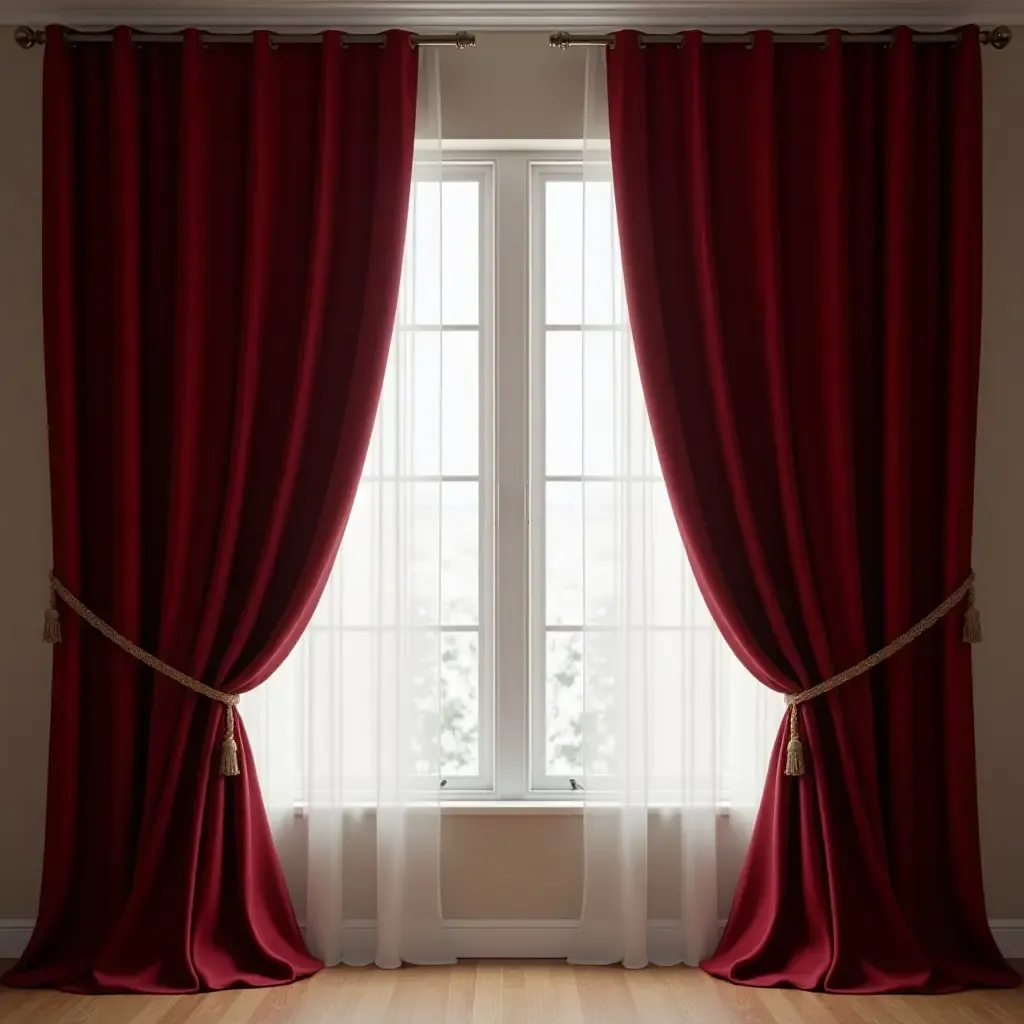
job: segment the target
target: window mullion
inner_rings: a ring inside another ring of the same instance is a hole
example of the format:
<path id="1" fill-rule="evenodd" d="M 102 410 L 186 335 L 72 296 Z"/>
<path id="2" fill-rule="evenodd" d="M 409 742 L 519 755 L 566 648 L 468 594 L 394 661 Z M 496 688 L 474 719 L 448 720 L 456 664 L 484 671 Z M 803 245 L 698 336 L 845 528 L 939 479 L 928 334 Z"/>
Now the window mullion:
<path id="1" fill-rule="evenodd" d="M 496 390 L 495 399 L 497 475 L 496 577 L 497 651 L 495 791 L 501 799 L 523 799 L 528 793 L 528 726 L 529 635 L 527 617 L 529 577 L 528 497 L 529 493 L 529 364 L 527 343 L 529 307 L 529 166 L 526 156 L 505 153 L 496 160 L 495 203 L 496 235 Z"/>

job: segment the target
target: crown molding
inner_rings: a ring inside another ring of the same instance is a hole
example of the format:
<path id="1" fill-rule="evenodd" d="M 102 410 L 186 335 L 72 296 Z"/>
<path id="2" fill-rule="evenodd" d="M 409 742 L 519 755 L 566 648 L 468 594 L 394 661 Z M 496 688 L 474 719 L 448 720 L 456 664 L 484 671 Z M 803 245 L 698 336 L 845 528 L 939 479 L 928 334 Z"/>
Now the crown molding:
<path id="1" fill-rule="evenodd" d="M 0 24 L 28 23 L 35 26 L 58 22 L 76 28 L 106 28 L 118 24 L 169 29 L 186 27 L 225 28 L 271 27 L 377 29 L 392 27 L 429 30 L 528 30 L 705 27 L 709 28 L 804 27 L 878 28 L 900 24 L 939 29 L 972 22 L 984 25 L 1024 23 L 1024 0 L 985 0 L 981 4 L 965 0 L 789 0 L 244 0 L 157 0 L 147 3 L 101 0 L 0 0 Z"/>

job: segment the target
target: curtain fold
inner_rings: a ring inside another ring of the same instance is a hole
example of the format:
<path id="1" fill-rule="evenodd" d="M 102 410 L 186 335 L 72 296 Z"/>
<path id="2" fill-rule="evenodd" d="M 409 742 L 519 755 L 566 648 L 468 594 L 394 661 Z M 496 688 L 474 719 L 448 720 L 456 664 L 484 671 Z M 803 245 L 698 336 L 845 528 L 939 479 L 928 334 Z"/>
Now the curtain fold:
<path id="1" fill-rule="evenodd" d="M 640 47 L 634 33 L 620 33 L 608 58 L 611 145 L 626 286 L 640 372 L 663 473 L 691 564 L 712 616 L 743 664 L 769 688 L 786 693 L 806 688 L 865 657 L 908 628 L 961 583 L 970 569 L 974 439 L 980 335 L 980 74 L 977 29 L 965 28 L 959 45 L 915 47 L 903 28 L 890 48 L 844 46 L 836 32 L 824 48 L 775 47 L 770 33 L 757 33 L 752 47 L 704 46 L 699 33 L 687 33 L 683 47 Z M 704 969 L 734 982 L 842 992 L 940 991 L 1018 982 L 994 946 L 985 917 L 978 846 L 969 648 L 960 641 L 962 616 L 955 614 L 871 674 L 800 708 L 810 773 L 799 781 L 783 775 L 786 734 L 781 729 L 747 858 L 720 947 Z"/>
<path id="2" fill-rule="evenodd" d="M 438 471 L 449 466 L 452 424 L 444 400 L 447 387 L 469 387 L 464 358 L 477 344 L 472 336 L 421 327 L 444 323 L 455 295 L 471 286 L 448 277 L 445 238 L 455 210 L 444 202 L 438 51 L 424 48 L 420 55 L 414 179 L 396 323 L 376 421 L 346 535 L 308 630 L 275 676 L 243 701 L 275 840 L 301 912 L 310 948 L 328 964 L 398 968 L 402 963 L 439 964 L 456 961 L 441 919 L 440 860 L 442 741 L 446 687 L 466 657 L 470 635 L 446 633 L 462 567 L 451 544 L 452 527 L 474 533 L 475 509 L 454 504 L 473 484 L 446 482 Z"/>
<path id="3" fill-rule="evenodd" d="M 386 47 L 342 47 L 337 33 L 326 33 L 321 46 L 271 46 L 268 33 L 257 33 L 252 46 L 206 45 L 190 30 L 181 46 L 133 46 L 128 29 L 118 29 L 111 45 L 68 46 L 56 26 L 48 34 L 44 80 L 44 317 L 56 574 L 88 607 L 162 660 L 226 692 L 241 693 L 261 683 L 285 658 L 314 611 L 345 527 L 371 431 L 395 311 L 412 160 L 417 60 L 403 33 L 389 34 Z M 242 724 L 237 727 L 242 775 L 224 779 L 215 760 L 225 709 L 146 669 L 65 611 L 64 642 L 55 648 L 46 847 L 39 920 L 29 948 L 4 981 L 15 986 L 51 985 L 87 992 L 189 992 L 284 983 L 313 973 L 321 964 L 305 950 L 279 867 Z"/>
<path id="4" fill-rule="evenodd" d="M 694 965 L 714 951 L 719 931 L 719 894 L 734 885 L 734 869 L 746 848 L 778 720 L 778 699 L 752 678 L 726 644 L 701 597 L 676 525 L 656 452 L 627 317 L 608 149 L 608 107 L 604 48 L 590 48 L 587 55 L 579 252 L 566 254 L 576 260 L 582 289 L 582 330 L 579 347 L 581 429 L 577 463 L 583 470 L 578 529 L 582 554 L 581 593 L 583 635 L 580 650 L 584 824 L 583 910 L 570 961 L 583 964 Z M 563 374 L 548 401 L 576 404 Z M 550 359 L 564 359 L 555 336 L 548 341 Z"/>

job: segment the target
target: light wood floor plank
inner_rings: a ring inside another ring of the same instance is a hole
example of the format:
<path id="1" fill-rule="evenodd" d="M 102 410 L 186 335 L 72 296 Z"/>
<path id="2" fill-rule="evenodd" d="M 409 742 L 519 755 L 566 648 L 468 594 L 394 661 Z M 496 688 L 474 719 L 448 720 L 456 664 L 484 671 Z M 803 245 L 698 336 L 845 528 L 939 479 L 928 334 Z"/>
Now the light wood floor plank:
<path id="1" fill-rule="evenodd" d="M 328 970 L 307 981 L 274 989 L 233 991 L 197 996 L 82 996 L 50 991 L 25 991 L 0 988 L 0 1024 L 332 1024 L 337 1021 L 347 1024 L 833 1024 L 1024 1024 L 1024 991 L 977 991 L 938 997 L 886 996 L 827 996 L 784 990 L 763 990 L 726 985 L 688 967 L 629 971 L 614 967 L 573 967 L 556 961 L 464 962 L 450 968 L 404 968 L 398 971 L 343 967 Z"/>

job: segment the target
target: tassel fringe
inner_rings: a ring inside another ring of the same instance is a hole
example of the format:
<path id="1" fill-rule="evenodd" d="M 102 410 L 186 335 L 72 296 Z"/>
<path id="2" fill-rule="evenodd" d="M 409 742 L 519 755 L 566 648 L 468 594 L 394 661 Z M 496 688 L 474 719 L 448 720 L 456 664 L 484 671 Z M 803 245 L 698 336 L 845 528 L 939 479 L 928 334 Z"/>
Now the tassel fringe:
<path id="1" fill-rule="evenodd" d="M 785 770 L 785 775 L 797 777 L 803 776 L 805 772 L 805 764 L 802 743 L 799 736 L 797 703 L 790 703 L 789 708 L 789 727 L 790 737 L 787 747 Z"/>
<path id="2" fill-rule="evenodd" d="M 975 606 L 975 589 L 973 579 L 968 591 L 967 608 L 965 614 L 963 630 L 963 642 L 971 644 L 982 643 L 983 636 L 979 609 Z"/>
<path id="3" fill-rule="evenodd" d="M 42 638 L 45 643 L 53 645 L 62 642 L 62 633 L 60 616 L 59 611 L 55 608 L 51 608 L 46 610 L 44 618 L 44 624 Z"/>
<path id="4" fill-rule="evenodd" d="M 785 771 L 785 775 L 798 777 L 804 775 L 805 769 L 802 744 L 799 739 L 791 739 L 787 746 L 787 753 Z"/>
<path id="5" fill-rule="evenodd" d="M 228 737 L 223 741 L 222 746 L 220 766 L 220 774 L 228 777 L 240 775 L 237 751 L 237 744 L 233 737 Z"/>
<path id="6" fill-rule="evenodd" d="M 227 777 L 237 776 L 240 774 L 237 744 L 234 735 L 234 709 L 233 705 L 227 705 L 225 711 L 225 723 L 224 738 L 222 743 L 220 765 L 220 775 Z"/>
<path id="7" fill-rule="evenodd" d="M 62 642 L 62 634 L 60 614 L 57 605 L 56 593 L 51 580 L 50 591 L 50 603 L 44 614 L 44 624 L 42 634 L 43 642 L 53 645 Z"/>

